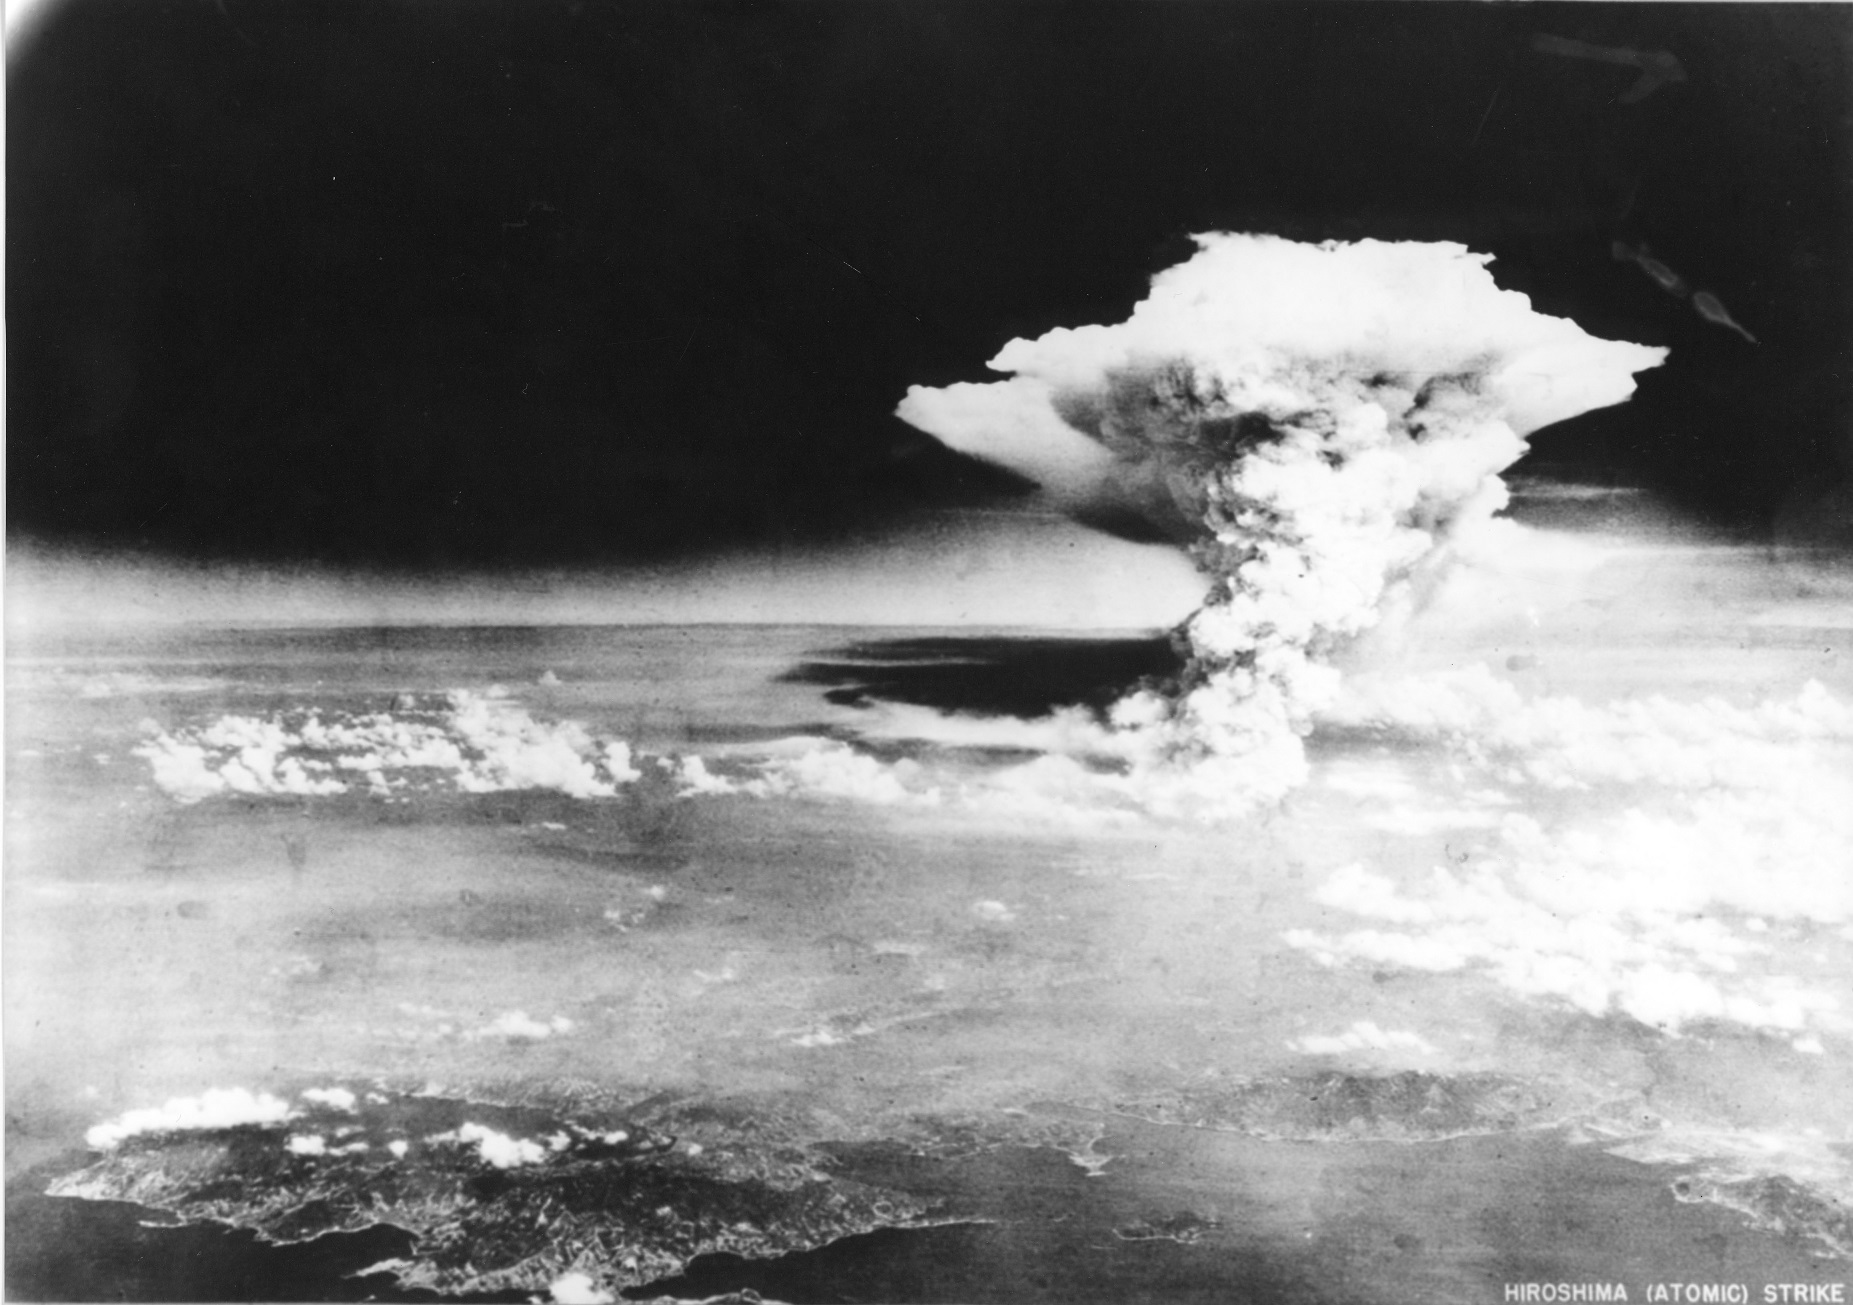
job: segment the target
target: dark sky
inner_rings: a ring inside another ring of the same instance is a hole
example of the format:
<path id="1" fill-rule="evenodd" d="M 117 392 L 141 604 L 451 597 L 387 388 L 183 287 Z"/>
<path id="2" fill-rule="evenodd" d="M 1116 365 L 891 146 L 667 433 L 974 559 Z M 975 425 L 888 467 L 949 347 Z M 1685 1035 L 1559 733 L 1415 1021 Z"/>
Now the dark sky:
<path id="1" fill-rule="evenodd" d="M 1806 513 L 1845 472 L 1853 420 L 1853 7 L 1793 5 L 807 3 L 799 4 L 246 0 L 68 0 L 10 61 L 7 91 L 8 528 L 12 538 L 203 557 L 428 566 L 607 562 L 850 531 L 910 507 L 998 501 L 1010 482 L 943 451 L 889 415 L 909 384 L 985 379 L 983 364 L 1010 336 L 1123 316 L 1196 229 L 1233 228 L 1306 238 L 1451 238 L 1497 254 L 1498 279 L 1597 333 L 1673 347 L 1633 404 L 1542 437 L 1545 453 L 1658 486 L 1709 517 L 1759 528 Z M 1635 68 L 1533 50 L 1538 34 L 1675 54 L 1688 79 L 1626 104 Z M 1760 344 L 1705 322 L 1610 246 L 1637 243 L 1723 302 Z"/>

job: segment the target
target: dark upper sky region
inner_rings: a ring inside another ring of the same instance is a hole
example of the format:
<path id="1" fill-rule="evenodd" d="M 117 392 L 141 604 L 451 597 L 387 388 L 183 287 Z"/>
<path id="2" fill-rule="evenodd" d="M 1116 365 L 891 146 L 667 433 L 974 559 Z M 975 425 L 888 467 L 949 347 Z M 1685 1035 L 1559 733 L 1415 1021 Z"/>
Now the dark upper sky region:
<path id="1" fill-rule="evenodd" d="M 437 566 L 618 562 L 725 544 L 783 543 L 853 530 L 908 507 L 999 500 L 1012 482 L 947 453 L 890 415 L 908 385 L 970 379 L 1010 336 L 1123 316 L 1197 229 L 1227 228 L 1315 238 L 1455 239 L 1496 254 L 1499 280 L 1595 332 L 1673 347 L 1632 404 L 1542 436 L 1545 454 L 1658 486 L 1711 518 L 1761 528 L 1825 518 L 1853 431 L 1853 8 L 1836 5 L 897 3 L 630 3 L 433 0 L 67 0 L 9 57 L 7 99 L 8 525 L 13 538 L 211 558 Z M 1758 342 L 1705 319 L 1616 241 L 1712 294 Z M 1643 68 L 1683 72 L 1642 89 Z"/>

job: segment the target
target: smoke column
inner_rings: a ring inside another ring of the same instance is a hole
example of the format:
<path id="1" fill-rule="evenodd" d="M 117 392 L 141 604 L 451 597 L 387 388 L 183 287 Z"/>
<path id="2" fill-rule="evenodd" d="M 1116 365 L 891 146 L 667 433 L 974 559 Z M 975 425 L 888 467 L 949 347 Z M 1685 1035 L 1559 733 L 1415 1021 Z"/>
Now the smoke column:
<path id="1" fill-rule="evenodd" d="M 1634 373 L 1661 363 L 1665 350 L 1590 337 L 1572 322 L 1535 313 L 1524 295 L 1498 289 L 1482 256 L 1453 243 L 1300 244 L 1275 237 L 1220 233 L 1196 236 L 1199 253 L 1154 277 L 1151 292 L 1122 324 L 1055 330 L 1035 340 L 1013 340 L 988 364 L 1008 380 L 909 390 L 898 415 L 951 447 L 1035 478 L 1054 501 L 1084 520 L 1135 517 L 1183 543 L 1210 583 L 1204 603 L 1179 630 L 1188 665 L 1176 683 L 1133 691 L 1110 712 L 1120 754 L 1133 760 L 1131 780 L 1164 778 L 1141 796 L 1184 787 L 1227 811 L 1282 793 L 1306 774 L 1300 737 L 1339 684 L 1329 658 L 1443 562 L 1448 541 L 1497 512 L 1507 499 L 1499 473 L 1522 455 L 1532 430 L 1630 397 Z"/>

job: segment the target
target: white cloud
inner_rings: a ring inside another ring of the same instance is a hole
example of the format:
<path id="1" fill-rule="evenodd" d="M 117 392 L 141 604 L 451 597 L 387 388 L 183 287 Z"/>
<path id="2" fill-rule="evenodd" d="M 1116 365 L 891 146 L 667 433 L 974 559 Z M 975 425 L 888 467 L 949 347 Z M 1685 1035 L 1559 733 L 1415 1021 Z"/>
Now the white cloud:
<path id="1" fill-rule="evenodd" d="M 1747 708 L 1713 698 L 1691 703 L 1657 695 L 1592 706 L 1570 696 L 1525 697 L 1516 686 L 1477 664 L 1460 671 L 1413 675 L 1362 674 L 1348 680 L 1340 698 L 1320 715 L 1323 723 L 1376 729 L 1448 743 L 1468 758 L 1511 778 L 1552 788 L 1582 788 L 1605 784 L 1650 784 L 1672 787 L 1782 788 L 1789 785 L 1798 767 L 1845 766 L 1853 740 L 1853 708 L 1810 680 L 1793 699 L 1768 699 Z"/>
<path id="2" fill-rule="evenodd" d="M 1431 1054 L 1436 1050 L 1427 1040 L 1412 1032 L 1396 1030 L 1383 1030 L 1374 1021 L 1362 1020 L 1353 1023 L 1350 1028 L 1336 1035 L 1307 1035 L 1291 1040 L 1288 1047 L 1304 1054 L 1335 1056 L 1360 1051 L 1397 1051 L 1402 1050 Z"/>
<path id="3" fill-rule="evenodd" d="M 495 696 L 452 693 L 448 725 L 476 755 L 474 763 L 458 770 L 457 785 L 467 791 L 482 792 L 527 788 L 552 789 L 580 798 L 614 795 L 617 784 L 608 772 L 601 777 L 588 731 L 576 722 L 542 723 L 504 699 Z"/>
<path id="4" fill-rule="evenodd" d="M 826 1047 L 839 1045 L 849 1040 L 853 1034 L 845 1035 L 826 1027 L 822 1027 L 799 1034 L 789 1039 L 792 1045 L 804 1048 Z"/>
<path id="5" fill-rule="evenodd" d="M 621 785 L 630 783 L 642 777 L 642 772 L 635 766 L 629 744 L 621 739 L 604 744 L 603 750 L 604 767 L 614 784 Z"/>
<path id="6" fill-rule="evenodd" d="M 162 1107 L 130 1110 L 112 1121 L 93 1126 L 85 1134 L 87 1145 L 99 1149 L 112 1149 L 129 1137 L 150 1133 L 215 1130 L 247 1125 L 281 1124 L 295 1116 L 287 1102 L 263 1092 L 255 1094 L 243 1088 L 209 1090 L 197 1098 L 172 1098 Z"/>
<path id="7" fill-rule="evenodd" d="M 849 800 L 882 806 L 906 804 L 936 805 L 942 800 L 938 789 L 924 786 L 920 764 L 907 759 L 888 764 L 835 740 L 806 738 L 789 741 L 770 758 L 759 764 L 761 778 L 744 785 L 743 790 L 761 797 L 793 795 Z"/>
<path id="8" fill-rule="evenodd" d="M 399 703 L 394 711 L 368 714 L 293 712 L 266 718 L 225 715 L 201 727 L 168 732 L 151 726 L 151 737 L 134 750 L 150 764 L 156 784 L 179 801 L 192 802 L 223 794 L 324 796 L 350 791 L 337 773 L 357 774 L 374 794 L 439 780 L 465 792 L 481 793 L 515 789 L 548 789 L 579 798 L 608 797 L 639 777 L 627 742 L 597 739 L 579 722 L 541 722 L 503 693 L 458 690 L 445 696 L 442 707 L 423 709 L 415 698 Z"/>
<path id="9" fill-rule="evenodd" d="M 204 749 L 164 735 L 132 750 L 135 755 L 143 757 L 150 764 L 154 781 L 162 790 L 182 803 L 191 803 L 227 791 L 227 782 L 207 764 L 208 756 Z"/>
<path id="10" fill-rule="evenodd" d="M 1631 811 L 1617 822 L 1550 832 L 1529 817 L 1508 817 L 1497 849 L 1464 873 L 1440 868 L 1409 884 L 1359 864 L 1334 872 L 1314 894 L 1319 903 L 1389 925 L 1332 933 L 1292 930 L 1285 939 L 1327 965 L 1356 960 L 1431 972 L 1477 969 L 1518 995 L 1564 1001 L 1594 1016 L 1617 1012 L 1670 1032 L 1708 1020 L 1785 1034 L 1842 1024 L 1835 994 L 1773 969 L 1768 920 L 1836 920 L 1850 908 L 1842 861 L 1770 864 L 1755 829 L 1715 812 L 1690 824 L 1658 823 Z M 1764 929 L 1734 924 L 1731 917 L 1752 910 Z"/>
<path id="11" fill-rule="evenodd" d="M 1604 1147 L 1611 1154 L 1642 1163 L 1687 1168 L 1701 1182 L 1692 1185 L 1702 1191 L 1708 1186 L 1737 1184 L 1760 1178 L 1779 1177 L 1800 1185 L 1844 1207 L 1853 1204 L 1853 1164 L 1842 1142 L 1817 1130 L 1798 1132 L 1770 1129 L 1721 1127 L 1699 1123 L 1661 1121 L 1659 1127 Z"/>
<path id="12" fill-rule="evenodd" d="M 475 1146 L 479 1157 L 483 1162 L 499 1169 L 515 1168 L 544 1163 L 549 1153 L 548 1148 L 530 1139 L 516 1138 L 472 1122 L 466 1122 L 453 1132 L 434 1135 L 426 1140 L 432 1143 L 455 1142 Z"/>
<path id="13" fill-rule="evenodd" d="M 575 1026 L 573 1021 L 563 1016 L 556 1016 L 545 1022 L 529 1017 L 525 1011 L 516 1010 L 502 1014 L 485 1026 L 467 1033 L 465 1037 L 471 1040 L 502 1038 L 513 1040 L 539 1040 L 571 1032 Z"/>
<path id="14" fill-rule="evenodd" d="M 1617 1012 L 1670 1032 L 1705 1021 L 1796 1036 L 1844 1023 L 1832 990 L 1778 967 L 1799 961 L 1785 928 L 1847 925 L 1853 909 L 1853 710 L 1812 681 L 1793 696 L 1746 704 L 1653 696 L 1593 705 L 1565 696 L 1529 696 L 1481 666 L 1439 674 L 1355 676 L 1322 719 L 1326 724 L 1380 730 L 1402 743 L 1438 747 L 1444 766 L 1420 757 L 1345 766 L 1328 782 L 1365 800 L 1364 825 L 1420 835 L 1441 832 L 1469 812 L 1498 835 L 1472 862 L 1411 879 L 1352 864 L 1334 873 L 1316 892 L 1317 901 L 1384 925 L 1331 934 L 1298 929 L 1288 940 L 1329 965 L 1352 959 L 1435 972 L 1473 967 L 1522 996 L 1561 1000 L 1595 1015 Z M 1450 788 L 1470 800 L 1461 811 Z"/>
<path id="15" fill-rule="evenodd" d="M 351 1113 L 357 1111 L 358 1099 L 354 1093 L 347 1089 L 339 1087 L 311 1088 L 303 1090 L 300 1095 L 304 1100 L 339 1111 Z"/>
<path id="16" fill-rule="evenodd" d="M 720 795 L 738 792 L 740 788 L 729 779 L 712 774 L 700 756 L 691 755 L 682 758 L 674 767 L 675 774 L 682 785 L 682 795 Z"/>
<path id="17" fill-rule="evenodd" d="M 554 1280 L 550 1287 L 550 1295 L 555 1305 L 612 1305 L 616 1297 L 600 1288 L 592 1277 L 584 1272 L 574 1271 L 565 1274 Z"/>

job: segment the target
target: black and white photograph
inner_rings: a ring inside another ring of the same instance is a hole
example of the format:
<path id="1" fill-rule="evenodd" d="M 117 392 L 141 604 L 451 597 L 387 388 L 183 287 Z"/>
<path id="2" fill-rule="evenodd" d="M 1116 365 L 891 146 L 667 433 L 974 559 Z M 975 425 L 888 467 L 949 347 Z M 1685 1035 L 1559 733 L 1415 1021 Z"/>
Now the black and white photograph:
<path id="1" fill-rule="evenodd" d="M 0 884 L 6 1299 L 20 1301 L 470 1301 L 578 1305 L 1493 1305 L 1595 1301 L 1812 1305 L 1853 1297 L 1853 4 L 1299 0 L 6 0 L 4 869 Z"/>

